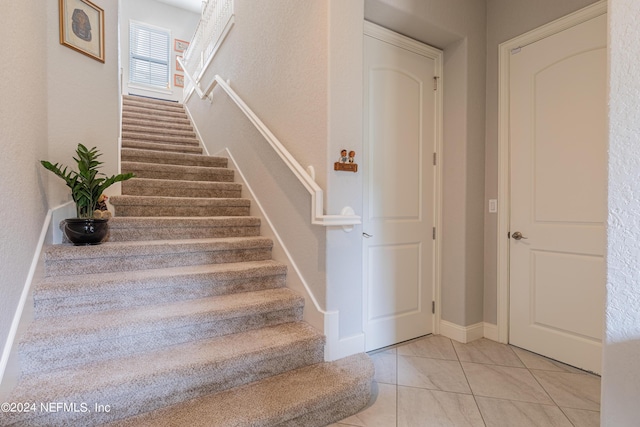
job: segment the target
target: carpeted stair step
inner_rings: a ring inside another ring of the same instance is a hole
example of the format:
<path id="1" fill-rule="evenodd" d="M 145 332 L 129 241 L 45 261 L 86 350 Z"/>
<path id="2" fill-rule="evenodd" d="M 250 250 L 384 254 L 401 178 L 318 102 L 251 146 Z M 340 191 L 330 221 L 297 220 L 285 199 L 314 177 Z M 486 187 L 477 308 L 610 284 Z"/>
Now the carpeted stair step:
<path id="1" fill-rule="evenodd" d="M 233 427 L 267 426 L 316 427 L 324 426 L 343 419 L 359 411 L 369 402 L 371 395 L 371 383 L 374 372 L 373 364 L 366 354 L 358 354 L 333 362 L 326 362 L 304 367 L 236 388 L 215 394 L 205 396 L 179 404 L 110 424 L 105 427 L 160 427 L 179 426 L 202 427 L 218 426 Z"/>
<path id="2" fill-rule="evenodd" d="M 53 276 L 102 273 L 120 271 L 131 271 L 182 266 L 249 261 L 257 261 L 270 259 L 273 242 L 269 238 L 259 237 L 235 237 L 229 238 L 120 242 L 109 242 L 94 246 L 75 246 L 68 244 L 47 246 L 45 250 L 45 276 Z"/>
<path id="3" fill-rule="evenodd" d="M 224 182 L 195 181 L 183 180 L 136 178 L 123 182 L 122 187 L 122 194 L 136 196 L 155 196 L 178 197 L 211 198 L 241 198 L 242 185 L 238 183 Z"/>
<path id="4" fill-rule="evenodd" d="M 140 127 L 144 128 L 146 132 L 153 133 L 157 133 L 165 129 L 169 129 L 193 133 L 193 126 L 188 121 L 186 122 L 182 119 L 177 118 L 173 120 L 167 120 L 160 122 L 154 118 L 135 118 L 128 116 L 122 118 L 123 129 L 128 129 L 131 127 Z"/>
<path id="5" fill-rule="evenodd" d="M 174 136 L 188 138 L 196 138 L 196 135 L 193 129 L 188 129 L 176 128 L 164 126 L 160 127 L 156 126 L 143 126 L 129 125 L 123 124 L 122 127 L 123 134 L 131 135 L 136 134 L 158 134 L 166 136 Z"/>
<path id="6" fill-rule="evenodd" d="M 159 143 L 192 146 L 199 146 L 199 139 L 193 137 L 173 135 L 169 135 L 162 133 L 134 132 L 128 131 L 122 131 L 122 139 L 129 141 L 139 141 L 155 143 Z"/>
<path id="7" fill-rule="evenodd" d="M 116 216 L 125 217 L 168 217 L 183 216 L 187 217 L 232 216 L 248 216 L 250 212 L 250 201 L 246 199 L 230 198 L 231 199 L 215 198 L 162 197 L 140 196 L 112 196 L 109 200 L 114 207 Z"/>
<path id="8" fill-rule="evenodd" d="M 207 156 L 203 155 L 174 153 L 163 151 L 155 151 L 139 149 L 123 148 L 121 151 L 121 160 L 129 162 L 164 164 L 180 165 L 187 166 L 195 166 L 218 167 L 226 168 L 228 165 L 228 159 L 224 157 Z"/>
<path id="9" fill-rule="evenodd" d="M 122 114 L 123 122 L 134 121 L 152 121 L 161 126 L 165 123 L 174 123 L 192 126 L 192 123 L 186 113 L 173 113 L 170 115 L 158 115 L 157 112 L 149 111 L 143 108 L 132 108 L 130 107 L 123 110 Z"/>
<path id="10" fill-rule="evenodd" d="M 176 119 L 182 120 L 189 120 L 188 116 L 183 109 L 169 110 L 150 110 L 141 105 L 124 105 L 122 113 L 123 117 L 131 117 L 135 115 L 139 115 L 150 116 L 159 122 L 172 121 Z"/>
<path id="11" fill-rule="evenodd" d="M 122 147 L 139 150 L 149 150 L 175 153 L 196 154 L 201 155 L 203 152 L 201 146 L 180 144 L 176 144 L 144 141 L 138 140 L 126 140 L 122 139 Z"/>
<path id="12" fill-rule="evenodd" d="M 302 320 L 304 299 L 287 288 L 278 288 L 265 290 L 217 296 L 206 298 L 79 315 L 45 318 L 34 321 L 25 332 L 20 343 L 19 352 L 23 374 L 50 371 L 83 364 L 88 364 L 155 350 L 186 342 L 231 334 L 253 329 Z"/>
<path id="13" fill-rule="evenodd" d="M 285 265 L 272 260 L 261 261 L 193 266 L 122 272 L 113 272 L 89 275 L 58 276 L 45 278 L 35 284 L 33 293 L 34 307 L 34 317 L 38 319 L 49 317 L 65 316 L 111 310 L 211 297 L 221 295 L 285 287 L 287 269 Z"/>
<path id="14" fill-rule="evenodd" d="M 123 173 L 132 172 L 139 178 L 174 180 L 199 181 L 233 182 L 234 178 L 234 171 L 226 168 L 194 166 L 169 165 L 135 162 L 121 161 L 121 168 Z"/>
<path id="15" fill-rule="evenodd" d="M 177 102 L 136 96 L 125 96 L 123 98 L 123 109 L 127 109 L 130 107 L 142 107 L 149 111 L 173 111 L 184 112 L 183 105 Z"/>
<path id="16" fill-rule="evenodd" d="M 44 411 L 13 413 L 0 413 L 0 425 L 39 426 L 93 426 L 150 411 L 163 407 L 232 388 L 302 367 L 322 362 L 324 337 L 303 322 L 293 322 L 205 340 L 195 341 L 144 354 L 52 372 L 46 375 L 25 375 L 6 401 L 23 402 L 84 402 L 90 406 L 91 412 L 73 411 L 52 413 Z M 94 404 L 109 405 L 110 412 L 94 412 Z"/>
<path id="17" fill-rule="evenodd" d="M 162 240 L 202 238 L 241 237 L 260 236 L 260 218 L 247 216 L 237 216 L 227 217 L 221 216 L 219 217 L 112 217 L 109 222 L 109 241 L 113 242 L 124 241 Z"/>

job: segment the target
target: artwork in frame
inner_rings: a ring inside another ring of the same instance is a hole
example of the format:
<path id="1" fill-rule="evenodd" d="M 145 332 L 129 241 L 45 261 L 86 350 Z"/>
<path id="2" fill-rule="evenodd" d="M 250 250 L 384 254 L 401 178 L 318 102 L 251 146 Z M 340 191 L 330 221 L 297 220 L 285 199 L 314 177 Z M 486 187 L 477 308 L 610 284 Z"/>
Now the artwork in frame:
<path id="1" fill-rule="evenodd" d="M 177 87 L 184 87 L 184 75 L 174 74 L 174 86 Z"/>
<path id="2" fill-rule="evenodd" d="M 60 43 L 65 46 L 84 54 L 94 59 L 104 63 L 105 61 L 104 11 L 99 7 L 88 0 L 59 0 Z"/>
<path id="3" fill-rule="evenodd" d="M 174 39 L 174 50 L 177 52 L 182 52 L 186 51 L 190 43 L 186 41 L 178 39 Z"/>
<path id="4" fill-rule="evenodd" d="M 176 61 L 175 65 L 176 71 L 181 72 L 185 71 L 184 70 L 181 66 L 178 60 L 178 58 L 183 59 L 183 57 L 181 56 L 176 56 Z"/>

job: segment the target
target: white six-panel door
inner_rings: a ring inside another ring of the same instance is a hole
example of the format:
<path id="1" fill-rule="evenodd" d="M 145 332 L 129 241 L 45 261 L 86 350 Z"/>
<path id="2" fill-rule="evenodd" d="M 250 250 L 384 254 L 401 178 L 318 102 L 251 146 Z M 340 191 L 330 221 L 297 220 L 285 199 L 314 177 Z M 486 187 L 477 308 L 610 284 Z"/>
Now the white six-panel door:
<path id="1" fill-rule="evenodd" d="M 387 31 L 367 23 L 365 34 L 365 91 L 365 148 L 363 164 L 364 198 L 363 218 L 364 244 L 364 322 L 367 351 L 383 347 L 430 333 L 433 327 L 432 304 L 433 299 L 435 242 L 432 234 L 435 223 L 435 170 L 433 156 L 436 150 L 437 92 L 434 88 L 434 77 L 438 77 L 441 64 L 441 51 L 424 45 L 408 49 L 392 43 L 403 38 L 395 33 L 389 40 Z M 417 41 L 407 41 L 412 46 L 418 46 Z"/>
<path id="2" fill-rule="evenodd" d="M 607 15 L 600 16 L 526 46 L 510 55 L 509 109 L 510 151 L 510 263 L 509 267 L 510 311 L 510 343 L 590 371 L 600 372 L 605 286 L 607 155 Z"/>

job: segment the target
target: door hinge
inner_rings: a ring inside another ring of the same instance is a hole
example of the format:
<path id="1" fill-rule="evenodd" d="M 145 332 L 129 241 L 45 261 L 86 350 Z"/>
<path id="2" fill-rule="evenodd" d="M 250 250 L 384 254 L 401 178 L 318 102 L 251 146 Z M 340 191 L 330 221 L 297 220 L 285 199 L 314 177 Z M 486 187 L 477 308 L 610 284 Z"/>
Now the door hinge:
<path id="1" fill-rule="evenodd" d="M 433 227 L 432 233 L 432 237 L 434 241 L 436 238 L 436 227 Z"/>
<path id="2" fill-rule="evenodd" d="M 437 90 L 438 90 L 438 77 L 436 76 L 433 77 L 434 82 L 434 86 L 433 87 L 434 91 Z"/>
<path id="3" fill-rule="evenodd" d="M 432 314 L 435 314 L 435 301 L 432 301 Z"/>
<path id="4" fill-rule="evenodd" d="M 437 153 L 434 152 L 433 155 L 433 165 L 435 166 L 437 163 Z"/>
<path id="5" fill-rule="evenodd" d="M 507 238 L 510 239 L 511 238 L 511 234 L 509 230 L 508 233 L 508 234 Z"/>
<path id="6" fill-rule="evenodd" d="M 510 53 L 513 55 L 519 53 L 522 49 L 522 47 L 518 46 L 520 47 L 513 48 Z"/>

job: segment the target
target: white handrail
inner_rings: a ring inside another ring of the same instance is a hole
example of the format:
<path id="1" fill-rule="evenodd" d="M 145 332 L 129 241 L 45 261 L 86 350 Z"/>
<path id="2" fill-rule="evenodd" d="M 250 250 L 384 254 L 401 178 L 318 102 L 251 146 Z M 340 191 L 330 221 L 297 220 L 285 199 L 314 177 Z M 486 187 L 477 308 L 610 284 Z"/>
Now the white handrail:
<path id="1" fill-rule="evenodd" d="M 185 74 L 193 85 L 196 92 L 201 99 L 207 98 L 216 86 L 220 86 L 235 103 L 267 141 L 282 160 L 295 175 L 311 196 L 312 208 L 312 214 L 311 223 L 316 225 L 329 226 L 350 226 L 361 224 L 361 217 L 357 215 L 342 214 L 336 215 L 324 215 L 324 196 L 323 191 L 300 164 L 282 144 L 277 138 L 230 86 L 227 82 L 218 75 L 216 76 L 204 91 L 200 87 L 199 83 L 194 80 L 187 71 Z"/>

